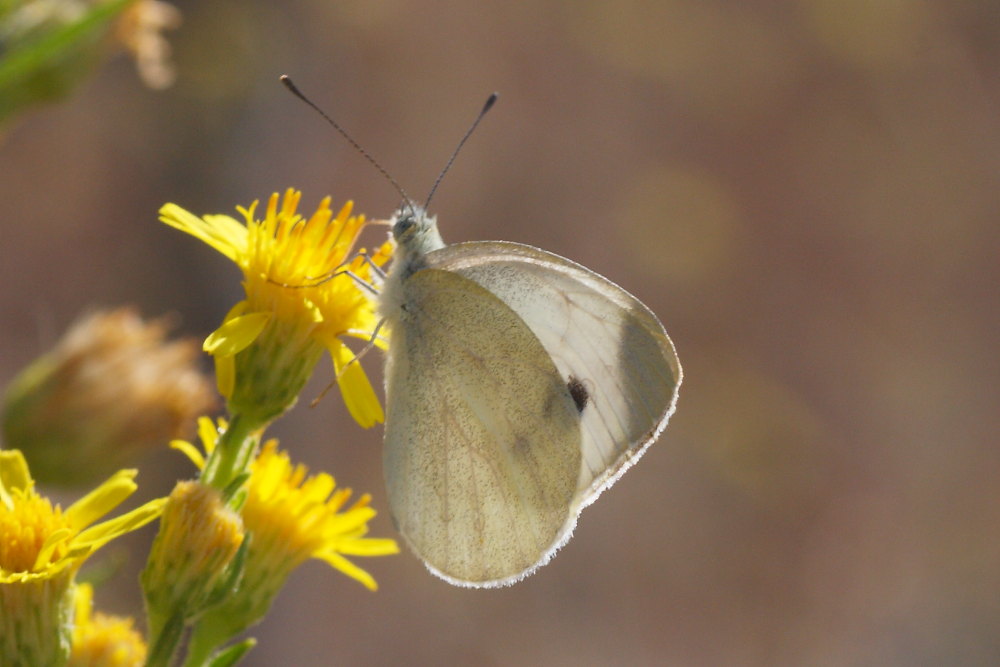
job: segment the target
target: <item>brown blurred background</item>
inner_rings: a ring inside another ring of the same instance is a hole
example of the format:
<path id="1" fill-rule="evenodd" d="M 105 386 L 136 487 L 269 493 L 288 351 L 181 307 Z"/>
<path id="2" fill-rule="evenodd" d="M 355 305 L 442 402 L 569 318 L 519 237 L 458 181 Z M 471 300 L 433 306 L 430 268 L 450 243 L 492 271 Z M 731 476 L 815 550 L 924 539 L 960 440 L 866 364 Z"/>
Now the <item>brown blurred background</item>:
<path id="1" fill-rule="evenodd" d="M 227 212 L 289 186 L 301 188 L 306 209 L 328 193 L 375 218 L 390 213 L 399 198 L 380 176 L 276 80 L 284 72 L 343 124 L 417 198 L 425 192 L 490 90 L 502 96 L 443 184 L 433 206 L 447 241 L 500 238 L 542 246 L 607 275 L 646 302 L 661 317 L 678 348 L 686 377 L 673 423 L 635 469 L 583 514 L 574 539 L 537 575 L 508 590 L 468 592 L 436 580 L 410 554 L 364 561 L 382 587 L 373 594 L 315 561 L 299 569 L 262 627 L 246 665 L 465 664 L 987 665 L 1000 663 L 1000 455 L 997 416 L 1000 251 L 1000 2 L 789 0 L 777 3 L 683 0 L 635 0 L 515 3 L 215 0 L 180 3 L 185 25 L 169 35 L 180 75 L 174 88 L 158 93 L 143 89 L 127 59 L 112 60 L 65 103 L 25 114 L 0 144 L 2 380 L 6 381 L 90 306 L 136 303 L 147 316 L 176 312 L 182 333 L 203 337 L 240 296 L 238 271 L 210 248 L 156 222 L 157 207 L 170 200 L 198 213 Z M 313 410 L 302 404 L 273 429 L 297 458 L 386 504 L 380 469 L 380 428 L 363 432 L 332 397 Z M 135 576 L 153 532 L 143 531 L 122 574 L 98 593 L 99 606 L 135 614 L 140 601 Z M 143 495 L 161 494 L 192 471 L 177 454 L 161 453 L 140 463 Z M 385 512 L 374 521 L 374 536 L 395 535 Z M 324 365 L 309 391 L 315 396 L 332 374 Z"/>

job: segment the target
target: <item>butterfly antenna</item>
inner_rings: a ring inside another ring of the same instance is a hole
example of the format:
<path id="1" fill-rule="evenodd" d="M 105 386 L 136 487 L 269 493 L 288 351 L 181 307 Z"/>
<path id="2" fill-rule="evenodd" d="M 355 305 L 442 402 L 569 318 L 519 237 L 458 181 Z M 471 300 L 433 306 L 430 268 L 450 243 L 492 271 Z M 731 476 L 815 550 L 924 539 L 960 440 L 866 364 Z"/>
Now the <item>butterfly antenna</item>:
<path id="1" fill-rule="evenodd" d="M 412 200 L 394 178 L 364 149 L 335 121 L 316 104 L 302 93 L 287 75 L 281 75 L 280 80 L 289 91 L 314 110 L 343 137 L 348 141 L 351 146 L 376 168 L 383 177 L 387 179 L 402 197 L 407 206 L 413 211 L 415 207 Z"/>
<path id="2" fill-rule="evenodd" d="M 434 183 L 425 201 L 424 208 L 426 210 L 439 185 L 447 172 L 448 172 L 464 145 L 488 111 L 493 107 L 498 98 L 498 93 L 494 92 L 489 96 L 481 110 L 472 124 L 460 141 L 443 169 Z"/>

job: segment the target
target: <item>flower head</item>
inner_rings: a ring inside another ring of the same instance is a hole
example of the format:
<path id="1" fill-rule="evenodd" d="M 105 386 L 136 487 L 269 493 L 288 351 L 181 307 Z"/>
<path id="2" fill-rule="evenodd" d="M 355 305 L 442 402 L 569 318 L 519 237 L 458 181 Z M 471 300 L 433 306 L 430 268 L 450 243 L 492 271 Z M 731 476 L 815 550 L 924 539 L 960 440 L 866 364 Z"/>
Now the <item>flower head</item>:
<path id="1" fill-rule="evenodd" d="M 348 560 L 345 556 L 373 556 L 399 553 L 395 540 L 366 537 L 368 530 L 367 522 L 377 514 L 370 505 L 371 495 L 365 494 L 348 505 L 353 490 L 347 488 L 337 488 L 333 477 L 325 473 L 308 476 L 307 466 L 292 463 L 287 453 L 279 450 L 277 440 L 271 439 L 265 443 L 260 454 L 253 464 L 246 503 L 242 511 L 245 523 L 254 536 L 255 544 L 248 555 L 248 571 L 254 563 L 260 572 L 268 571 L 280 578 L 285 576 L 310 557 L 320 559 L 372 590 L 377 590 L 377 584 L 371 575 Z"/>
<path id="2" fill-rule="evenodd" d="M 53 350 L 36 360 L 13 380 L 4 399 L 2 421 L 4 439 L 9 447 L 22 449 L 31 466 L 34 476 L 43 482 L 68 483 L 92 483 L 128 463 L 141 450 L 160 447 L 173 438 L 183 437 L 192 431 L 196 416 L 212 409 L 216 401 L 211 383 L 196 366 L 197 346 L 192 340 L 166 341 L 167 325 L 162 321 L 144 322 L 133 309 L 123 308 L 114 311 L 96 312 L 75 323 Z"/>
<path id="3" fill-rule="evenodd" d="M 168 29 L 175 29 L 181 24 L 181 12 L 174 6 L 161 0 L 137 0 L 126 7 L 115 27 L 115 34 L 118 39 L 133 56 L 140 76 L 146 85 L 154 89 L 162 89 L 168 87 L 174 82 L 176 75 L 175 69 L 170 61 L 171 46 L 161 32 Z"/>
<path id="4" fill-rule="evenodd" d="M 377 318 L 371 297 L 358 283 L 375 281 L 372 266 L 382 266 L 389 258 L 392 247 L 388 241 L 371 255 L 353 254 L 359 233 L 365 224 L 364 216 L 352 216 L 350 201 L 335 216 L 326 197 L 309 219 L 296 212 L 301 193 L 290 189 L 282 197 L 272 194 L 262 221 L 255 219 L 257 202 L 241 210 L 245 223 L 223 215 L 209 215 L 199 218 L 171 203 L 161 208 L 161 220 L 204 241 L 237 264 L 242 271 L 246 298 L 232 308 L 221 326 L 206 339 L 204 348 L 215 357 L 218 386 L 234 414 L 253 415 L 254 423 L 265 424 L 291 407 L 324 350 L 330 351 L 346 406 L 357 422 L 366 428 L 384 420 L 382 409 L 368 379 L 343 339 L 373 340 L 384 348 L 384 339 L 375 337 Z"/>
<path id="5" fill-rule="evenodd" d="M 89 584 L 84 583 L 77 586 L 75 592 L 75 613 L 71 652 L 67 667 L 140 667 L 145 664 L 147 653 L 147 646 L 141 635 L 134 627 L 134 620 L 130 617 L 120 617 L 93 611 L 93 587 Z"/>
<path id="6" fill-rule="evenodd" d="M 210 634 L 214 638 L 232 636 L 260 620 L 292 571 L 309 558 L 320 559 L 373 591 L 377 588 L 374 578 L 367 572 L 348 560 L 347 556 L 374 556 L 398 553 L 399 549 L 395 540 L 367 537 L 367 522 L 376 515 L 367 493 L 348 506 L 351 489 L 337 489 L 333 476 L 323 473 L 309 476 L 306 466 L 293 464 L 286 453 L 278 449 L 277 440 L 265 441 L 259 456 L 252 464 L 245 502 L 241 511 L 245 527 L 251 536 L 239 590 L 201 618 L 196 633 Z M 199 421 L 199 430 L 205 450 L 209 453 L 215 448 L 217 430 L 207 417 Z M 200 467 L 205 462 L 201 452 L 189 443 L 175 441 L 174 446 L 183 451 Z"/>
<path id="7" fill-rule="evenodd" d="M 106 543 L 153 520 L 161 513 L 165 499 L 158 499 L 110 520 L 97 522 L 135 491 L 135 470 L 122 470 L 64 511 L 34 490 L 34 483 L 21 451 L 0 451 L 0 611 L 0 664 L 13 664 L 19 660 L 27 660 L 27 664 L 58 664 L 68 652 L 72 613 L 72 592 L 74 575 L 86 558 Z"/>
<path id="8" fill-rule="evenodd" d="M 161 514 L 166 499 L 156 499 L 113 519 L 94 523 L 115 508 L 138 488 L 134 481 L 136 470 L 121 470 L 94 490 L 64 510 L 36 492 L 24 456 L 17 450 L 0 451 L 0 568 L 0 585 L 12 582 L 44 579 L 64 570 L 74 570 L 95 551 L 115 538 L 149 523 Z"/>
<path id="9" fill-rule="evenodd" d="M 182 481 L 176 485 L 165 507 L 159 530 L 142 576 L 151 640 L 155 643 L 161 632 L 174 630 L 189 622 L 232 590 L 239 575 L 236 556 L 244 540 L 245 532 L 239 515 L 226 505 L 218 490 L 194 481 Z"/>

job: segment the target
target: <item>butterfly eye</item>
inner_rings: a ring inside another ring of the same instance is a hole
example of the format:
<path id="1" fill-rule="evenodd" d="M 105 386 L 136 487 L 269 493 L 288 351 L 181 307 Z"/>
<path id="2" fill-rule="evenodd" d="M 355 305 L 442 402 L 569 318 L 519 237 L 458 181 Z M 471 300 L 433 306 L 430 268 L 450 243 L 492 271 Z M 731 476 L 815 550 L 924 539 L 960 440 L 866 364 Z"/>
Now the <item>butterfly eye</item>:
<path id="1" fill-rule="evenodd" d="M 409 232 L 416 224 L 416 219 L 412 214 L 408 214 L 399 218 L 395 223 L 393 227 L 393 234 L 396 239 L 399 239 Z"/>

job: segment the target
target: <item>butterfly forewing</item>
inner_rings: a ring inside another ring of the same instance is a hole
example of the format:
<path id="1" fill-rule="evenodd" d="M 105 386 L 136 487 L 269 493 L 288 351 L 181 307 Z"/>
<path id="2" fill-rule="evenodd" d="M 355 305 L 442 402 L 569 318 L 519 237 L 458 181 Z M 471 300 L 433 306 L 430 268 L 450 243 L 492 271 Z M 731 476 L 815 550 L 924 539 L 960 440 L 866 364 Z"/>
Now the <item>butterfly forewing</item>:
<path id="1" fill-rule="evenodd" d="M 581 457 L 581 417 L 574 396 L 550 354 L 520 315 L 478 283 L 449 270 L 421 269 L 401 282 L 401 308 L 389 318 L 391 345 L 386 369 L 387 413 L 384 461 L 391 511 L 401 533 L 432 570 L 454 583 L 466 585 L 497 585 L 513 582 L 547 560 L 573 529 Z"/>
<path id="2" fill-rule="evenodd" d="M 429 266 L 455 272 L 479 284 L 511 308 L 540 341 L 570 391 L 582 421 L 581 461 L 574 507 L 575 511 L 590 503 L 626 469 L 659 434 L 673 410 L 682 373 L 673 345 L 659 321 L 643 304 L 615 284 L 576 263 L 534 247 L 505 242 L 472 242 L 451 245 L 427 255 Z"/>

